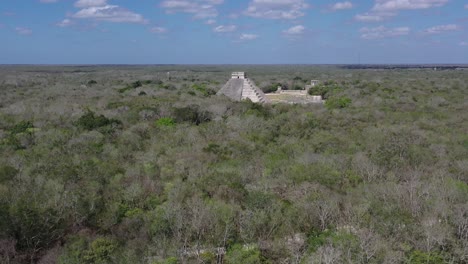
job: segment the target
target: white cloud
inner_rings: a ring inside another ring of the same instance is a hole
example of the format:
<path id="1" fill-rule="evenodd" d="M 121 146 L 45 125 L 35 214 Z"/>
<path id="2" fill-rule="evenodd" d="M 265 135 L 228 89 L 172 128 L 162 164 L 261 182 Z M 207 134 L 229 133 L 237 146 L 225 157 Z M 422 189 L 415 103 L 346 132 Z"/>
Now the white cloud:
<path id="1" fill-rule="evenodd" d="M 32 34 L 32 30 L 28 28 L 22 27 L 16 27 L 15 30 L 18 34 L 23 35 L 30 35 Z"/>
<path id="2" fill-rule="evenodd" d="M 63 21 L 57 23 L 56 25 L 59 27 L 67 27 L 72 25 L 75 23 L 71 20 L 69 19 L 66 19 L 62 20 Z"/>
<path id="3" fill-rule="evenodd" d="M 446 4 L 450 0 L 377 0 L 372 10 L 375 11 L 391 11 L 406 10 L 425 9 L 429 8 L 442 6 Z"/>
<path id="4" fill-rule="evenodd" d="M 385 20 L 396 15 L 395 13 L 365 13 L 363 14 L 359 14 L 354 17 L 355 20 L 362 22 L 380 22 Z"/>
<path id="5" fill-rule="evenodd" d="M 298 26 L 294 26 L 288 29 L 283 31 L 284 34 L 291 35 L 299 35 L 303 34 L 303 33 L 305 29 L 305 27 L 301 25 L 296 25 Z"/>
<path id="6" fill-rule="evenodd" d="M 79 0 L 74 3 L 75 7 L 82 8 L 94 7 L 99 6 L 103 6 L 107 5 L 107 0 Z"/>
<path id="7" fill-rule="evenodd" d="M 360 29 L 361 37 L 361 38 L 370 40 L 375 39 L 380 39 L 384 38 L 401 36 L 408 35 L 411 31 L 409 27 L 387 28 L 383 26 L 378 26 L 380 27 L 369 28 L 365 27 Z"/>
<path id="8" fill-rule="evenodd" d="M 100 21 L 114 22 L 137 23 L 147 23 L 148 21 L 141 15 L 133 12 L 121 7 L 114 5 L 107 5 L 103 6 L 94 6 L 82 9 L 73 15 L 71 17 L 82 19 L 92 19 Z"/>
<path id="9" fill-rule="evenodd" d="M 215 32 L 220 33 L 232 32 L 237 30 L 237 26 L 233 25 L 221 25 L 216 27 L 212 30 Z"/>
<path id="10" fill-rule="evenodd" d="M 466 9 L 468 9 L 468 4 L 467 4 L 463 7 Z"/>
<path id="11" fill-rule="evenodd" d="M 398 15 L 398 11 L 405 10 L 409 10 L 426 9 L 434 7 L 439 7 L 444 5 L 450 0 L 375 0 L 375 4 L 370 11 L 363 14 L 359 14 L 354 17 L 355 20 L 362 22 L 380 22 L 395 16 Z"/>
<path id="12" fill-rule="evenodd" d="M 167 33 L 168 30 L 166 28 L 162 27 L 156 27 L 158 26 L 150 28 L 150 32 L 152 33 L 161 34 Z"/>
<path id="13" fill-rule="evenodd" d="M 214 19 L 210 19 L 206 21 L 205 24 L 210 25 L 216 24 L 216 20 Z"/>
<path id="14" fill-rule="evenodd" d="M 161 7 L 165 8 L 167 13 L 175 13 L 179 12 L 193 14 L 195 19 L 203 19 L 217 17 L 218 13 L 216 6 L 222 4 L 225 0 L 190 0 L 192 1 L 186 0 L 166 0 L 161 3 Z"/>
<path id="15" fill-rule="evenodd" d="M 429 28 L 425 30 L 424 29 L 424 33 L 429 34 L 438 34 L 446 32 L 455 31 L 460 30 L 462 28 L 458 25 L 454 24 L 450 24 L 446 25 L 440 25 Z"/>
<path id="16" fill-rule="evenodd" d="M 468 41 L 463 41 L 458 44 L 461 46 L 468 46 Z"/>
<path id="17" fill-rule="evenodd" d="M 295 19 L 304 16 L 304 11 L 309 5 L 303 0 L 252 0 L 244 14 L 248 16 L 260 18 L 273 19 Z"/>
<path id="18" fill-rule="evenodd" d="M 258 38 L 258 35 L 254 34 L 241 34 L 240 36 L 240 40 L 253 40 Z"/>
<path id="19" fill-rule="evenodd" d="M 338 10 L 342 10 L 349 9 L 353 8 L 353 4 L 351 2 L 347 1 L 343 2 L 340 2 L 336 3 L 332 6 L 332 10 L 336 11 Z"/>

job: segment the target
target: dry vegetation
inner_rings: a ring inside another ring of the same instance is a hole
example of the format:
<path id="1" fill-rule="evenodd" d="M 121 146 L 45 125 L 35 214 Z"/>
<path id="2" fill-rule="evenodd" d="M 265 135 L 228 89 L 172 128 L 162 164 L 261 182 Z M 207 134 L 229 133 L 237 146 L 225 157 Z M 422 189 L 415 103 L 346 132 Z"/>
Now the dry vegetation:
<path id="1" fill-rule="evenodd" d="M 247 66 L 47 67 L 5 67 L 0 68 L 0 263 L 217 263 L 216 253 L 225 248 L 224 263 L 468 263 L 468 71 L 342 69 L 333 67 L 291 66 Z M 235 70 L 245 70 L 260 88 L 267 90 L 280 83 L 290 87 L 303 86 L 310 78 L 328 81 L 320 90 L 327 98 L 327 105 L 258 105 L 247 102 L 233 102 L 214 94 Z"/>

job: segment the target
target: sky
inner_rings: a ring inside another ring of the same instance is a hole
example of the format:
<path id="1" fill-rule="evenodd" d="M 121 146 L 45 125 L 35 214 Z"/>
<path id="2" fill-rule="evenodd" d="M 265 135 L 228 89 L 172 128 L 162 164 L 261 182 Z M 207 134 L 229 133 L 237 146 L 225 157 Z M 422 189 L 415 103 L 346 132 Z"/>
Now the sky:
<path id="1" fill-rule="evenodd" d="M 44 0 L 0 0 L 0 64 L 346 64 L 369 63 L 383 64 L 454 63 L 468 63 L 468 0 L 352 0 L 346 1 L 304 0 Z"/>

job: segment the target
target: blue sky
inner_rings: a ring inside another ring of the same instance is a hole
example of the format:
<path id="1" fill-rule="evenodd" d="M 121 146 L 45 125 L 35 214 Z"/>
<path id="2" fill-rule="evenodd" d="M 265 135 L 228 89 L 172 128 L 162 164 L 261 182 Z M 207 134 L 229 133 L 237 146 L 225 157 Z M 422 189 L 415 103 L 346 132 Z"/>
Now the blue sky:
<path id="1" fill-rule="evenodd" d="M 312 0 L 108 0 L 0 0 L 0 64 L 313 64 L 370 63 L 468 63 L 468 0 L 354 0 L 334 1 Z"/>

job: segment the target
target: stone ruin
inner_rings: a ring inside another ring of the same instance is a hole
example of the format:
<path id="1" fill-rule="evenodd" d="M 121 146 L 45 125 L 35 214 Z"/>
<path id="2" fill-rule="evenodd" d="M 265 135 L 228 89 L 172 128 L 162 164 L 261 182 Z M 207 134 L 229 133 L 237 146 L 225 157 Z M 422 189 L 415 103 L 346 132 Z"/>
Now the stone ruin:
<path id="1" fill-rule="evenodd" d="M 244 72 L 233 72 L 231 75 L 231 79 L 225 84 L 217 94 L 220 95 L 224 95 L 234 100 L 239 101 L 249 99 L 253 102 L 258 103 L 265 103 L 268 101 L 264 94 L 262 90 L 257 87 L 247 76 Z"/>
<path id="2" fill-rule="evenodd" d="M 306 85 L 305 90 L 282 90 L 280 87 L 276 93 L 270 93 L 266 94 L 251 81 L 247 76 L 245 72 L 233 72 L 231 75 L 231 79 L 219 90 L 218 95 L 224 95 L 236 101 L 246 100 L 248 99 L 255 103 L 282 103 L 299 104 L 322 103 L 324 102 L 321 95 L 309 95 L 307 90 L 319 84 L 319 80 L 312 80 L 310 85 Z"/>

